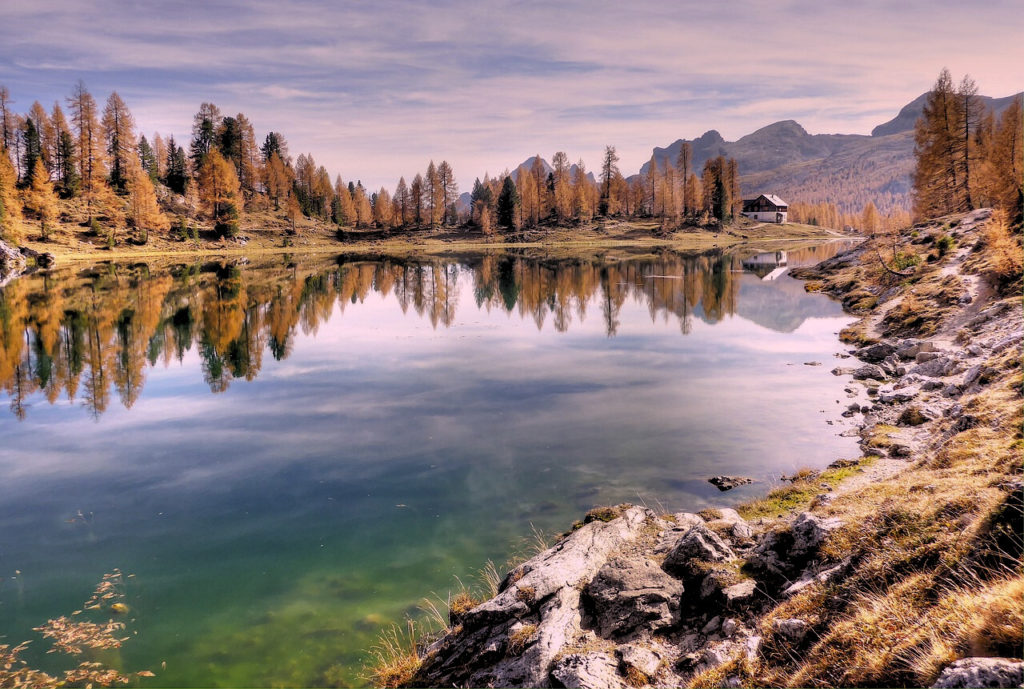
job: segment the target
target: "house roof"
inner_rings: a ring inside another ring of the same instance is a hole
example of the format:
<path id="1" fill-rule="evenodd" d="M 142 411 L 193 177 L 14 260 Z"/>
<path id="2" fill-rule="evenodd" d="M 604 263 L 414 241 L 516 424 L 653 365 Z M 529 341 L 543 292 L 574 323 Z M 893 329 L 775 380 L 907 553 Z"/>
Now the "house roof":
<path id="1" fill-rule="evenodd" d="M 788 206 L 788 203 L 783 200 L 779 197 L 775 195 L 771 194 L 763 194 L 764 197 L 773 204 L 777 206 Z"/>

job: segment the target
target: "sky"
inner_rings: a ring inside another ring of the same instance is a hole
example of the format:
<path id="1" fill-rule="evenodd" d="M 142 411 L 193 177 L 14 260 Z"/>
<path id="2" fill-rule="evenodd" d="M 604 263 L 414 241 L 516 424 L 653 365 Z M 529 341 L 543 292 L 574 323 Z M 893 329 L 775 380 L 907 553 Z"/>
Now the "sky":
<path id="1" fill-rule="evenodd" d="M 1002 97 L 1024 89 L 1024 15 L 1019 0 L 972 2 L 941 0 L 804 0 L 766 4 L 745 0 L 654 2 L 589 0 L 441 1 L 367 0 L 5 0 L 0 6 L 0 83 L 10 89 L 15 111 L 26 112 L 35 99 L 47 106 L 66 97 L 80 78 L 101 103 L 115 89 L 133 111 L 142 134 L 157 131 L 187 141 L 198 104 L 213 101 L 226 116 L 242 112 L 253 122 L 260 142 L 269 130 L 284 133 L 293 156 L 308 152 L 332 173 L 377 189 L 424 171 L 429 160 L 448 160 L 464 192 L 475 177 L 499 173 L 537 153 L 549 160 L 558 149 L 597 172 L 605 145 L 615 145 L 624 174 L 634 173 L 650 156 L 653 148 L 716 129 L 729 141 L 779 120 L 796 119 L 811 133 L 866 134 L 930 87 L 944 65 L 958 78 L 970 73 L 984 95 Z"/>

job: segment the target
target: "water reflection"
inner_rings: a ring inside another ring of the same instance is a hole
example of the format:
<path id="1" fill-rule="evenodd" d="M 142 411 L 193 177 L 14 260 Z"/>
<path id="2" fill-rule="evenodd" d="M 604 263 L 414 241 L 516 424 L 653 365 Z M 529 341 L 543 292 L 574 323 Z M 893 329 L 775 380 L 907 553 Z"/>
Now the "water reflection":
<path id="1" fill-rule="evenodd" d="M 108 409 L 114 391 L 125 408 L 131 408 L 144 390 L 147 368 L 180 360 L 195 347 L 201 359 L 203 376 L 212 393 L 225 392 L 236 378 L 251 381 L 261 372 L 265 351 L 279 362 L 292 354 L 296 332 L 315 334 L 319 326 L 374 293 L 392 298 L 404 314 L 411 309 L 435 328 L 452 326 L 460 309 L 469 307 L 463 291 L 469 292 L 477 310 L 513 312 L 542 330 L 548 322 L 559 334 L 597 312 L 608 337 L 619 335 L 621 309 L 628 300 L 645 304 L 652 320 L 676 318 L 681 335 L 690 333 L 694 317 L 711 325 L 737 313 L 778 332 L 793 332 L 815 309 L 797 282 L 780 289 L 762 289 L 739 279 L 745 270 L 768 282 L 782 275 L 788 267 L 824 260 L 847 245 L 835 242 L 808 248 L 751 255 L 711 252 L 699 255 L 668 253 L 656 258 L 549 260 L 505 254 L 449 258 L 412 259 L 339 257 L 333 262 L 279 263 L 250 269 L 226 262 L 152 269 L 145 264 L 104 266 L 19 280 L 0 290 L 0 388 L 8 395 L 11 412 L 20 420 L 27 415 L 26 399 L 38 392 L 51 404 L 62 398 L 80 401 L 97 418 Z"/>

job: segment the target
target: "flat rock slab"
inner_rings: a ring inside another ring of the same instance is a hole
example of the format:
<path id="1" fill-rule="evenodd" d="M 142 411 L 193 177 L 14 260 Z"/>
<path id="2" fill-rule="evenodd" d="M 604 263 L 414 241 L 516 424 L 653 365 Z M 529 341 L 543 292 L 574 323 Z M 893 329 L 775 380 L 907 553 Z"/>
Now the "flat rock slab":
<path id="1" fill-rule="evenodd" d="M 564 687 L 576 689 L 615 689 L 625 686 L 617 671 L 617 661 L 608 654 L 601 652 L 592 652 L 584 654 L 570 654 L 559 660 L 552 670 L 552 674 Z"/>

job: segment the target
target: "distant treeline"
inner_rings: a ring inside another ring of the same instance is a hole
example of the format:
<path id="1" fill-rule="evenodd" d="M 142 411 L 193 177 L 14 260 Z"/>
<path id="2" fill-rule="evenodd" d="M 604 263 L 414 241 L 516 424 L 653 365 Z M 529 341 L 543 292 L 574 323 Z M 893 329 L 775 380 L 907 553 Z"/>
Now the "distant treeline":
<path id="1" fill-rule="evenodd" d="M 565 151 L 555 152 L 550 169 L 537 156 L 532 167 L 474 180 L 469 208 L 458 205 L 459 185 L 449 162 L 429 163 L 424 173 L 400 178 L 393 189 L 366 190 L 361 183 L 334 177 L 308 153 L 292 158 L 284 134 L 270 131 L 259 145 L 252 122 L 242 113 L 228 117 L 213 103 L 203 103 L 193 119 L 191 141 L 184 143 L 157 133 L 149 137 L 138 132 L 133 114 L 116 91 L 109 96 L 102 110 L 81 80 L 62 104 L 56 101 L 48 112 L 37 100 L 24 115 L 13 111 L 9 89 L 0 85 L 0 197 L 0 237 L 19 243 L 28 223 L 37 224 L 44 239 L 54 229 L 58 215 L 57 199 L 82 199 L 86 221 L 96 232 L 107 231 L 111 243 L 122 228 L 132 228 L 144 242 L 150 231 L 185 233 L 193 220 L 210 221 L 221 236 L 237 235 L 241 215 L 248 210 L 283 210 L 294 228 L 302 216 L 347 227 L 389 229 L 474 223 L 487 234 L 498 227 L 505 230 L 591 221 L 595 216 L 663 218 L 668 223 L 735 219 L 742 205 L 736 162 L 720 157 L 707 161 L 698 175 L 692 168 L 692 149 L 686 144 L 675 165 L 653 161 L 646 173 L 627 181 L 618 168 L 615 147 L 607 147 L 598 180 L 589 175 L 582 159 L 572 166 Z"/>

